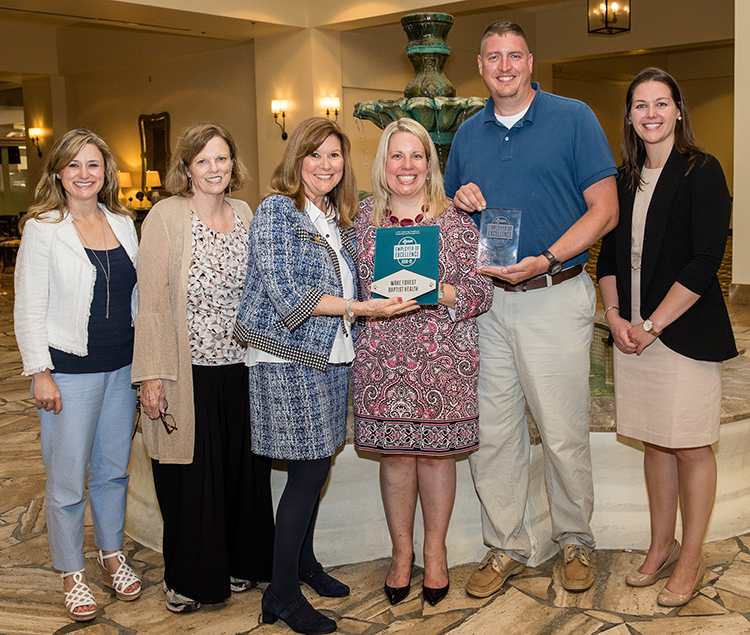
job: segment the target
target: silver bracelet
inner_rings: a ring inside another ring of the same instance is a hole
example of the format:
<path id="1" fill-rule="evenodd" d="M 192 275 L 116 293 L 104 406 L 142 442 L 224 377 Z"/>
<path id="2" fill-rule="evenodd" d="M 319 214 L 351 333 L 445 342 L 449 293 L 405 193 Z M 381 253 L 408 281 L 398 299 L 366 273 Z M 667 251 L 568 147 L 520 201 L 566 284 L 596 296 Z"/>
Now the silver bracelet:
<path id="1" fill-rule="evenodd" d="M 614 305 L 605 309 L 604 313 L 604 317 L 606 317 L 608 311 L 612 310 L 613 309 L 617 309 L 618 311 L 620 310 L 619 306 Z"/>

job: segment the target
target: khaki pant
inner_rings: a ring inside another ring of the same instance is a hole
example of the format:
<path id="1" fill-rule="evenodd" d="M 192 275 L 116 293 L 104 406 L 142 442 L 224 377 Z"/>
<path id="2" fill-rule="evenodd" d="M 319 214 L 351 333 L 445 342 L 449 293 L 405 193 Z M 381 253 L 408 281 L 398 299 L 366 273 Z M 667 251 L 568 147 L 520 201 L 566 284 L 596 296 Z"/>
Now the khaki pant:
<path id="1" fill-rule="evenodd" d="M 551 513 L 553 539 L 561 545 L 576 543 L 594 548 L 594 539 L 589 523 L 593 509 L 593 489 L 589 440 L 589 350 L 592 339 L 596 296 L 591 278 L 585 272 L 558 285 L 526 292 L 508 292 L 495 287 L 492 309 L 478 318 L 480 359 L 479 388 L 479 450 L 470 456 L 470 466 L 482 507 L 482 526 L 484 542 L 525 563 L 531 555 L 531 541 L 523 523 L 529 484 L 530 443 L 525 412 L 527 402 L 538 426 L 544 450 L 546 483 Z"/>

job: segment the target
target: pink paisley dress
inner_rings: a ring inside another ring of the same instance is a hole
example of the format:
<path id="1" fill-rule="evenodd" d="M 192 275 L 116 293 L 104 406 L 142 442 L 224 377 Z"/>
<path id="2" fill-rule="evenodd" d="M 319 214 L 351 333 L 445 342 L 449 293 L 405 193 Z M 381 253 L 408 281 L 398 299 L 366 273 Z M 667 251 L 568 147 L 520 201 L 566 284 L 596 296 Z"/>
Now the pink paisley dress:
<path id="1" fill-rule="evenodd" d="M 355 358 L 351 372 L 352 394 L 355 422 L 355 442 L 358 449 L 387 453 L 430 455 L 448 455 L 474 450 L 478 444 L 478 419 L 477 388 L 479 364 L 478 331 L 474 317 L 490 309 L 494 287 L 489 279 L 476 274 L 478 232 L 475 224 L 466 214 L 451 206 L 439 216 L 425 220 L 420 225 L 437 225 L 440 229 L 439 258 L 439 280 L 455 287 L 456 305 L 454 317 L 444 305 L 426 307 L 406 316 L 387 319 L 368 319 L 360 323 L 355 342 Z M 372 224 L 372 197 L 360 203 L 360 212 L 355 221 L 359 282 L 362 300 L 370 300 L 376 228 Z"/>

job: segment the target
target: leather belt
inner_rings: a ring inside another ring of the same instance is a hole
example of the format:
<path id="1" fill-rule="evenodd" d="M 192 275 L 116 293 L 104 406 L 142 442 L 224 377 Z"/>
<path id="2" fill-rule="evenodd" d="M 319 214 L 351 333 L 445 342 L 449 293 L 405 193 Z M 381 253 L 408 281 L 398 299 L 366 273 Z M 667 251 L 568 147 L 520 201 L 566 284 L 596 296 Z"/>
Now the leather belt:
<path id="1" fill-rule="evenodd" d="M 583 265 L 579 264 L 562 271 L 550 277 L 548 274 L 542 274 L 516 284 L 512 284 L 495 278 L 492 279 L 494 286 L 501 288 L 508 292 L 524 292 L 548 287 L 559 284 L 580 274 L 583 270 Z"/>

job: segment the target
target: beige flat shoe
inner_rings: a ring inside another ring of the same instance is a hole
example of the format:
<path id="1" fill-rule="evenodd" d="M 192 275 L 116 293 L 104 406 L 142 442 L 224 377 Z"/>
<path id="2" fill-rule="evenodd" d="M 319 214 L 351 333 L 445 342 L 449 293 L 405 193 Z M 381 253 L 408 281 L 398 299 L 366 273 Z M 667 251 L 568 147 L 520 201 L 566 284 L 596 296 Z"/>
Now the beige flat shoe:
<path id="1" fill-rule="evenodd" d="M 652 585 L 658 580 L 671 576 L 679 558 L 681 550 L 681 546 L 679 541 L 675 541 L 674 547 L 667 559 L 655 573 L 651 574 L 645 574 L 641 573 L 637 570 L 633 571 L 626 576 L 625 581 L 629 586 L 638 587 L 644 587 Z"/>
<path id="2" fill-rule="evenodd" d="M 703 561 L 699 568 L 697 576 L 692 589 L 690 592 L 683 594 L 674 593 L 665 587 L 656 598 L 659 605 L 671 607 L 681 606 L 688 603 L 692 597 L 702 586 L 702 581 L 706 571 L 706 566 Z"/>

